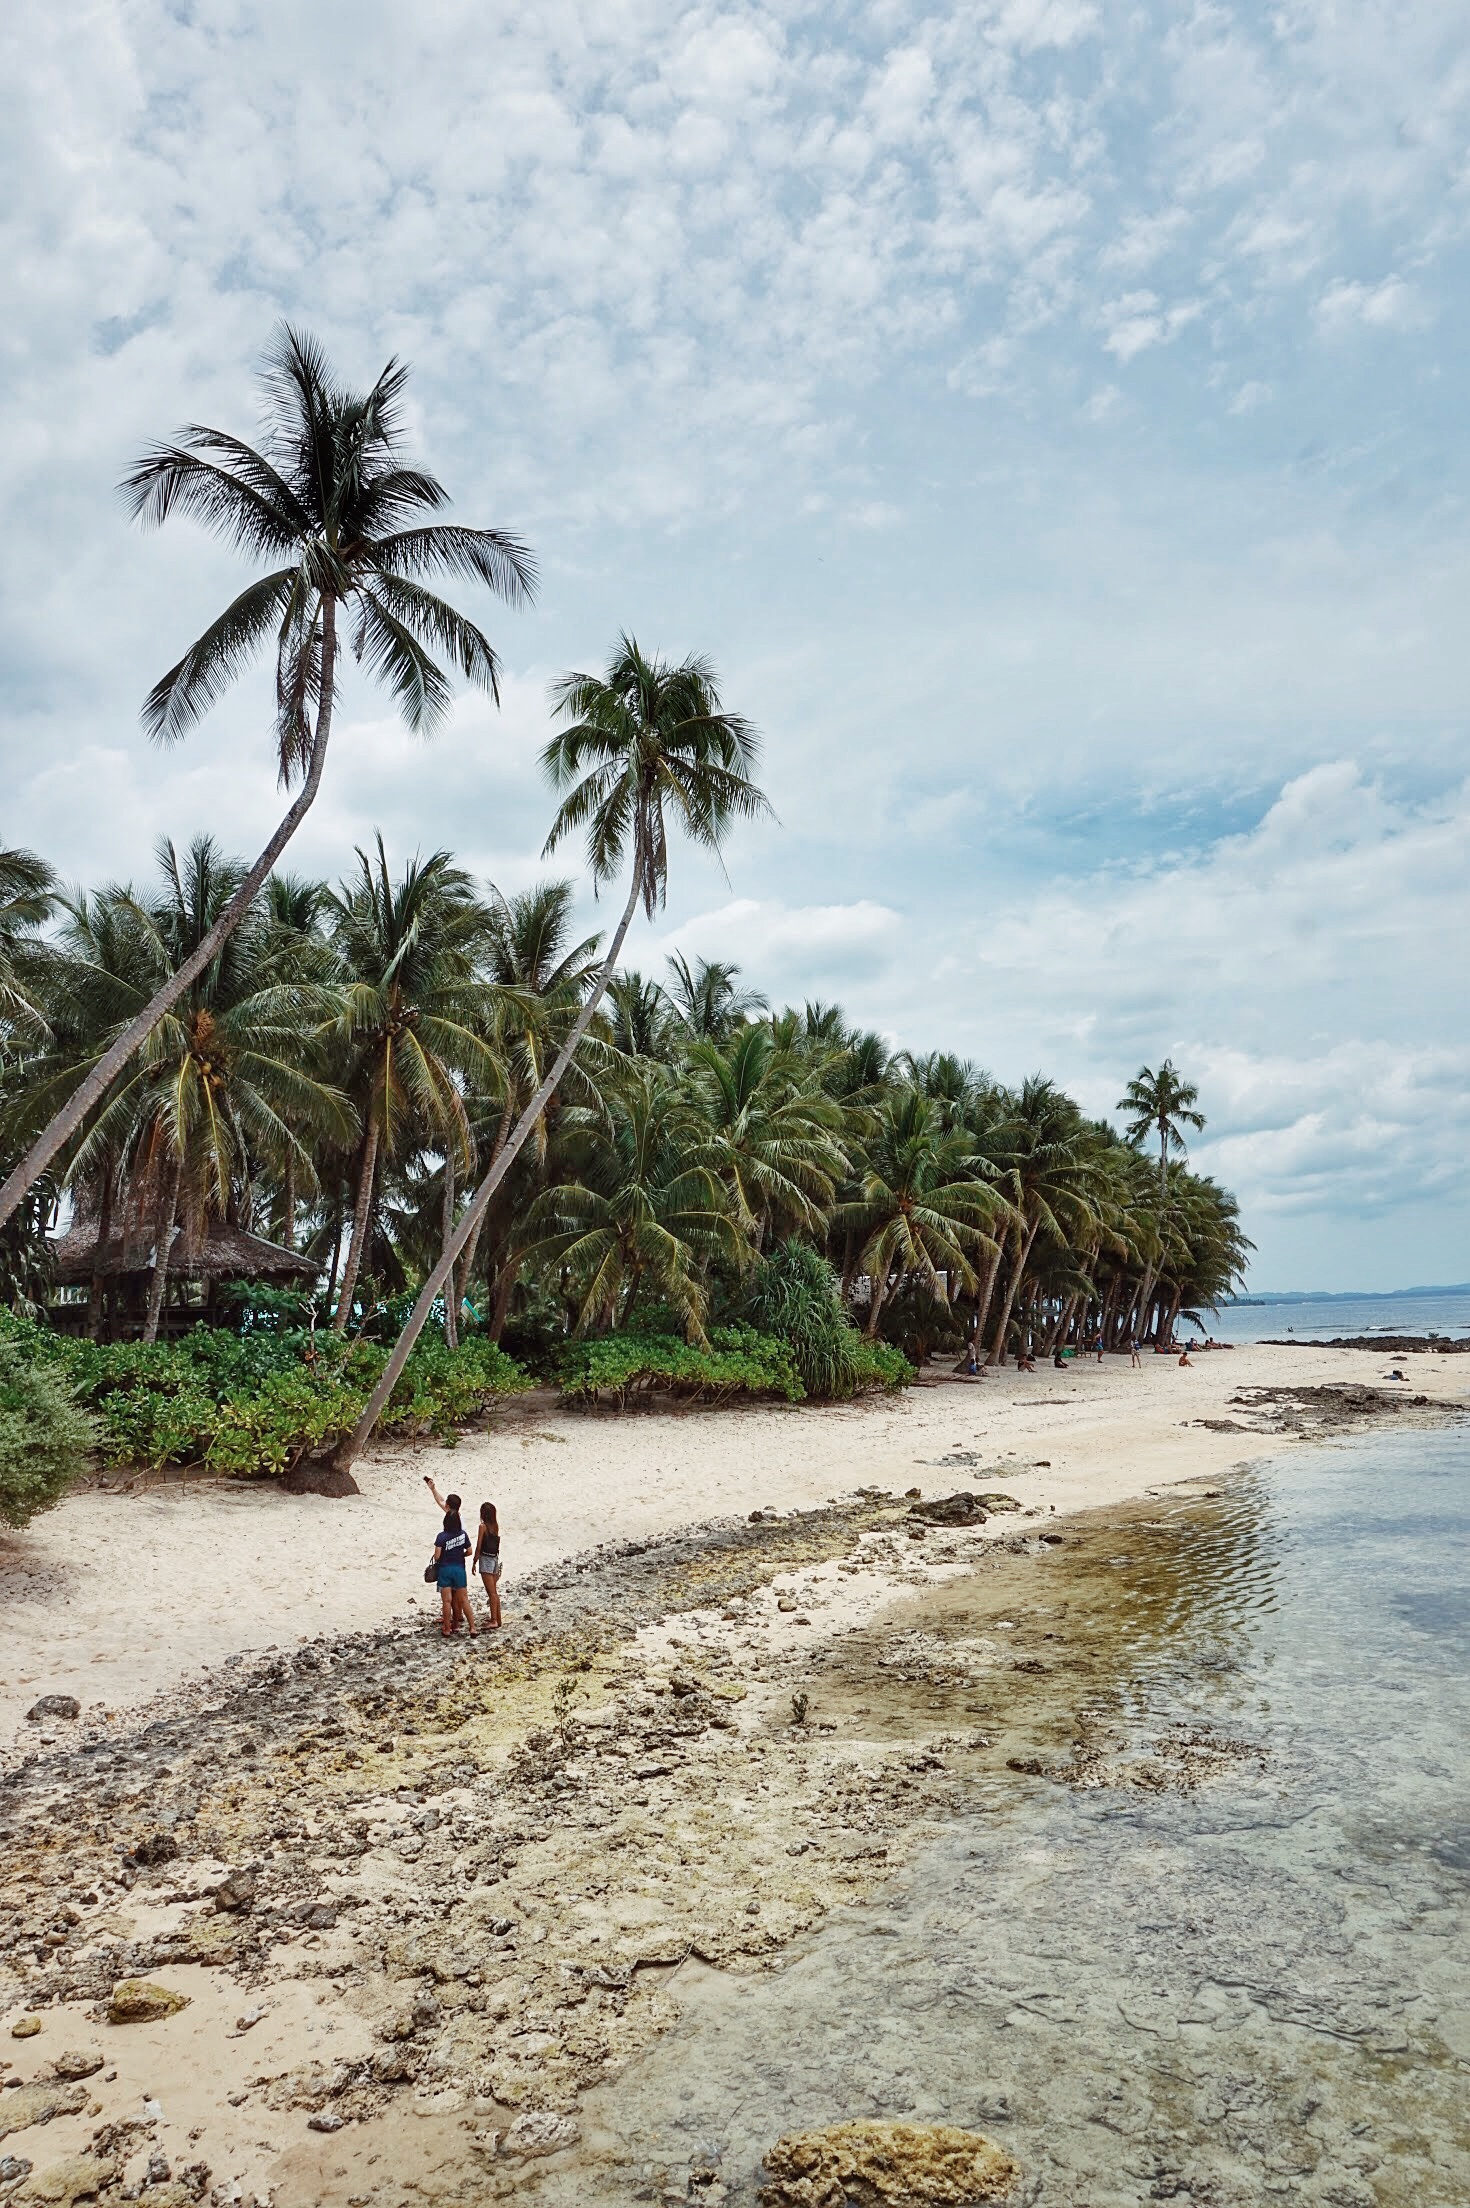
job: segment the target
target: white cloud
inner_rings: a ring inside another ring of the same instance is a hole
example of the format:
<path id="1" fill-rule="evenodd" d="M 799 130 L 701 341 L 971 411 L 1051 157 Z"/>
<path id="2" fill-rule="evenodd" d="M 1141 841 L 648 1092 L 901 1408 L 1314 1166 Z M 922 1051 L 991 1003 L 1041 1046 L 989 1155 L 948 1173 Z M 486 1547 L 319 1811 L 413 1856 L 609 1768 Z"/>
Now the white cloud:
<path id="1" fill-rule="evenodd" d="M 1140 353 L 1155 346 L 1168 344 L 1203 312 L 1201 300 L 1181 302 L 1166 308 L 1154 292 L 1142 289 L 1105 302 L 1101 310 L 1105 348 L 1125 364 Z"/>
<path id="2" fill-rule="evenodd" d="M 1214 2 L 1158 17 L 1106 0 L 881 1 L 859 14 L 770 6 L 767 0 L 551 0 L 539 11 L 424 0 L 409 35 L 386 0 L 16 0 L 3 26 L 0 232 L 10 283 L 0 392 L 0 663 L 7 837 L 40 845 L 70 872 L 137 871 L 153 832 L 207 822 L 246 845 L 275 807 L 262 672 L 175 755 L 149 751 L 137 733 L 136 701 L 178 650 L 239 586 L 239 564 L 186 529 L 129 535 L 109 486 L 144 439 L 188 417 L 249 427 L 249 367 L 280 313 L 316 327 L 360 378 L 396 348 L 415 363 L 414 414 L 424 452 L 470 518 L 520 526 L 546 567 L 535 614 L 487 615 L 510 670 L 501 714 L 467 702 L 425 751 L 355 678 L 302 863 L 330 871 L 381 821 L 395 848 L 450 842 L 507 882 L 530 878 L 548 813 L 536 768 L 546 677 L 597 663 L 623 623 L 661 647 L 708 649 L 767 731 L 780 835 L 741 834 L 730 857 L 751 977 L 797 997 L 821 985 L 919 1040 L 967 1039 L 1014 1071 L 1055 1059 L 1102 1094 L 1160 1033 L 1259 1083 L 1304 1084 L 1223 1136 L 1280 1219 L 1338 1142 L 1371 1145 L 1371 1129 L 1417 1123 L 1376 1059 L 1403 1046 L 1423 1085 L 1459 1042 L 1447 989 L 1428 991 L 1395 903 L 1432 933 L 1433 810 L 1383 796 L 1464 759 L 1465 484 L 1454 437 L 1456 301 L 1464 282 L 1470 33 L 1450 0 L 1405 12 L 1288 0 L 1268 16 Z M 681 856 L 670 925 L 725 951 L 719 875 Z M 1300 344 L 1302 328 L 1412 335 L 1406 346 Z M 1238 845 L 1220 834 L 1262 791 L 1293 789 Z M 1334 819 L 1345 846 L 1310 856 L 1310 836 Z M 1165 940 L 1179 953 L 1167 974 L 1138 947 Z M 922 978 L 960 945 L 960 965 L 933 987 Z M 1363 1098 L 1360 1138 L 1333 1084 Z"/>
<path id="3" fill-rule="evenodd" d="M 1316 314 L 1321 327 L 1329 334 L 1336 335 L 1358 327 L 1404 332 L 1416 331 L 1424 327 L 1428 316 L 1423 302 L 1413 286 L 1398 276 L 1389 276 L 1373 286 L 1356 280 L 1338 280 L 1328 286 L 1317 303 Z"/>

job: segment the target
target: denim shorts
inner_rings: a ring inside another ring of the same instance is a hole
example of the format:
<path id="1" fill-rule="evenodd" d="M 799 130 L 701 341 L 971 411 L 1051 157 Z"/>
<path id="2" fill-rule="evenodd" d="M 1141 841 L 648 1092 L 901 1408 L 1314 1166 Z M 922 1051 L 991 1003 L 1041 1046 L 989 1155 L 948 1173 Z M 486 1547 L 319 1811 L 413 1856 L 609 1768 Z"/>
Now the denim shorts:
<path id="1" fill-rule="evenodd" d="M 440 1589 L 455 1589 L 464 1590 L 468 1586 L 465 1564 L 440 1564 L 437 1583 Z"/>

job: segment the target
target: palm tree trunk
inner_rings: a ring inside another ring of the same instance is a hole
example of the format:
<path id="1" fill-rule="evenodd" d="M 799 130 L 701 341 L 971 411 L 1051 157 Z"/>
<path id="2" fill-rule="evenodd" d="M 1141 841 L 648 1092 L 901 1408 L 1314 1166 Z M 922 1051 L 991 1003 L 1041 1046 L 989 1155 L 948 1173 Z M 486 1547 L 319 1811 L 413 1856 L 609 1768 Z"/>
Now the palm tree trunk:
<path id="1" fill-rule="evenodd" d="M 445 1148 L 441 1245 L 446 1251 L 452 1239 L 456 1196 L 456 1184 L 451 1144 Z M 457 1284 L 455 1267 L 451 1264 L 445 1291 L 445 1337 L 447 1346 L 453 1349 L 459 1346 L 457 1315 Z"/>
<path id="2" fill-rule="evenodd" d="M 418 1299 L 356 1428 L 339 1446 L 332 1461 L 337 1469 L 350 1472 L 373 1430 L 452 1267 L 558 1087 L 608 987 L 641 894 L 642 849 L 634 849 L 630 894 L 593 989 L 574 1022 L 564 1045 L 462 1215 L 449 1246 L 422 1287 Z"/>
<path id="3" fill-rule="evenodd" d="M 484 1226 L 484 1213 L 477 1221 L 460 1258 L 454 1288 L 457 1310 L 468 1296 L 478 1245 Z M 513 1094 L 507 1085 L 507 1094 L 489 1163 L 493 1166 L 500 1154 L 509 1135 L 513 1108 Z M 496 1330 L 490 1338 L 498 1342 L 500 1333 Z M 503 1314 L 500 1322 L 503 1327 Z"/>
<path id="4" fill-rule="evenodd" d="M 1043 1351 L 1044 1355 L 1051 1356 L 1057 1347 L 1066 1341 L 1068 1331 L 1077 1308 L 1078 1298 L 1074 1293 L 1061 1308 L 1055 1326 L 1049 1330 Z"/>
<path id="5" fill-rule="evenodd" d="M 113 1164 L 109 1159 L 104 1162 L 103 1184 L 93 1271 L 89 1296 L 88 1335 L 94 1342 L 103 1339 L 103 1305 L 105 1294 L 105 1276 L 100 1269 L 100 1261 L 111 1237 L 113 1202 Z"/>
<path id="6" fill-rule="evenodd" d="M 337 645 L 335 600 L 323 600 L 322 677 L 317 723 L 307 770 L 300 792 L 235 893 L 194 951 L 178 966 L 139 1014 L 123 1030 L 43 1131 L 0 1189 L 0 1226 L 8 1220 L 33 1184 L 103 1098 L 114 1079 L 160 1019 L 207 968 L 246 915 L 264 881 L 317 796 L 325 764 L 332 719 Z"/>
<path id="7" fill-rule="evenodd" d="M 368 1236 L 379 1141 L 378 1119 L 370 1112 L 364 1140 L 351 1234 L 332 1329 L 339 1335 L 345 1334 Z"/>
<path id="8" fill-rule="evenodd" d="M 1002 1255 L 1001 1244 L 996 1242 L 981 1283 L 977 1301 L 973 1332 L 977 1346 L 983 1345 L 985 1323 L 987 1319 Z"/>
<path id="9" fill-rule="evenodd" d="M 281 1233 L 281 1243 L 287 1249 L 293 1251 L 297 1203 L 296 1190 L 296 1160 L 294 1150 L 288 1150 L 284 1168 L 282 1198 L 283 1219 Z"/>
<path id="10" fill-rule="evenodd" d="M 1039 1222 L 1033 1221 L 1027 1231 L 1018 1253 L 1017 1261 L 1008 1284 L 994 1338 L 986 1359 L 986 1364 L 1005 1363 L 1005 1344 L 1012 1311 Z"/>
<path id="11" fill-rule="evenodd" d="M 159 1208 L 154 1256 L 143 1336 L 143 1343 L 153 1344 L 157 1338 L 168 1277 L 169 1259 L 176 1229 L 175 1221 L 182 1178 L 182 1159 L 175 1159 L 171 1166 L 165 1199 Z"/>
<path id="12" fill-rule="evenodd" d="M 521 1262 L 513 1257 L 508 1257 L 501 1267 L 496 1283 L 488 1337 L 495 1344 L 499 1345 L 507 1321 L 510 1303 L 519 1274 Z"/>

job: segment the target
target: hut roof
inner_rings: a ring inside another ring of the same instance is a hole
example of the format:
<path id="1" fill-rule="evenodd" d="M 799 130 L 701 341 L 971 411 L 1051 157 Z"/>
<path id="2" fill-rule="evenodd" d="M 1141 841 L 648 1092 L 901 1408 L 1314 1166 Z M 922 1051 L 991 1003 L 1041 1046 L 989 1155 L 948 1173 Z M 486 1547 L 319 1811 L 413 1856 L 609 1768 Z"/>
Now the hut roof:
<path id="1" fill-rule="evenodd" d="M 321 1268 L 302 1256 L 237 1227 L 214 1222 L 198 1237 L 184 1227 L 175 1241 L 168 1266 L 173 1279 L 311 1279 Z M 99 1253 L 97 1222 L 81 1221 L 54 1242 L 54 1279 L 61 1285 L 87 1284 L 96 1274 L 108 1279 L 150 1272 L 154 1261 L 154 1235 L 151 1228 L 111 1237 Z"/>

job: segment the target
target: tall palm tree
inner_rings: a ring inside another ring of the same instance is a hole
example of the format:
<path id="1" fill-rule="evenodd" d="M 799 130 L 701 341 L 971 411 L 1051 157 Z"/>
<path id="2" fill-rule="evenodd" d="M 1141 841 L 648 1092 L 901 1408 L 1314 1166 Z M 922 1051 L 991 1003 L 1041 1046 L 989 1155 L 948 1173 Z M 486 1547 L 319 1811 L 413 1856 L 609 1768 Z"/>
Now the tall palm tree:
<path id="1" fill-rule="evenodd" d="M 429 1143 L 450 1160 L 467 1165 L 471 1156 L 469 1123 L 457 1078 L 493 1078 L 496 1063 L 485 1034 L 493 1019 L 492 999 L 478 971 L 488 923 L 469 876 L 443 851 L 410 861 L 398 881 L 391 876 L 382 834 L 377 835 L 375 860 L 359 849 L 357 876 L 326 899 L 341 972 L 340 1006 L 328 1030 L 349 1061 L 344 1084 L 359 1100 L 362 1136 L 350 1241 L 337 1298 L 334 1328 L 345 1333 L 369 1235 L 380 1160 L 398 1161 L 410 1144 Z"/>
<path id="2" fill-rule="evenodd" d="M 433 476 L 406 462 L 402 401 L 409 370 L 392 359 L 365 395 L 342 386 L 315 340 L 284 325 L 269 348 L 262 380 L 267 430 L 259 449 L 226 432 L 194 424 L 145 453 L 121 486 L 133 518 L 151 526 L 185 512 L 252 559 L 271 562 L 155 685 L 143 707 L 144 727 L 160 743 L 181 740 L 267 642 L 276 660 L 276 749 L 280 783 L 302 786 L 264 848 L 190 956 L 137 1011 L 0 1188 L 0 1223 L 87 1117 L 154 1025 L 200 975 L 244 918 L 262 884 L 316 797 L 324 769 L 337 692 L 343 623 L 353 656 L 387 686 L 410 729 L 428 734 L 444 716 L 452 691 L 441 658 L 498 699 L 498 660 L 485 634 L 421 580 L 448 574 L 478 583 L 514 605 L 528 602 L 535 590 L 535 562 L 519 538 L 425 519 L 448 505 L 448 494 Z"/>
<path id="3" fill-rule="evenodd" d="M 596 978 L 560 1050 L 467 1208 L 438 1266 L 431 1272 L 358 1425 L 335 1454 L 338 1470 L 349 1471 L 369 1436 L 456 1259 L 556 1090 L 603 998 L 639 903 L 650 917 L 666 896 L 669 815 L 696 844 L 718 854 L 731 823 L 771 812 L 768 801 L 751 778 L 759 743 L 748 721 L 724 709 L 713 667 L 694 656 L 675 666 L 646 654 L 624 634 L 603 675 L 569 674 L 552 691 L 557 714 L 564 724 L 543 751 L 543 767 L 556 788 L 567 791 L 543 850 L 547 855 L 577 830 L 583 830 L 595 886 L 614 878 L 626 861 L 631 875 L 627 901 Z"/>
<path id="4" fill-rule="evenodd" d="M 1199 1088 L 1183 1079 L 1167 1057 L 1156 1071 L 1145 1065 L 1129 1083 L 1117 1109 L 1128 1115 L 1127 1135 L 1136 1143 L 1157 1136 L 1159 1147 L 1159 1182 L 1161 1198 L 1165 1189 L 1167 1166 L 1171 1154 L 1182 1154 L 1186 1147 L 1182 1129 L 1187 1126 L 1202 1131 L 1207 1122 L 1198 1109 Z"/>

